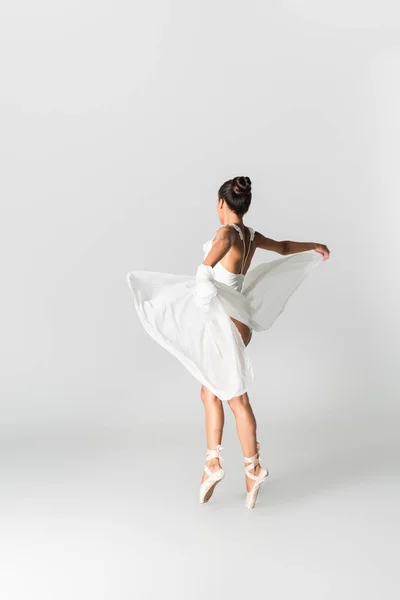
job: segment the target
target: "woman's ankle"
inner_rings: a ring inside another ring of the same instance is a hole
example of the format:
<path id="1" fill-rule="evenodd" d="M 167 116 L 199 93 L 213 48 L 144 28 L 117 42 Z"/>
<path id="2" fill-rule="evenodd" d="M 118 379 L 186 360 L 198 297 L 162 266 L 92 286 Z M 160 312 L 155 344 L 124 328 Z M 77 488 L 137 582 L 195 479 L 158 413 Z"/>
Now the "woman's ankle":
<path id="1" fill-rule="evenodd" d="M 211 470 L 215 470 L 218 468 L 220 468 L 220 463 L 218 458 L 212 458 L 205 462 L 210 469 Z"/>
<path id="2" fill-rule="evenodd" d="M 248 470 L 249 473 L 257 476 L 260 472 L 262 468 L 261 464 L 257 464 L 254 468 Z M 247 474 L 246 472 L 246 477 L 248 477 Z M 251 479 L 250 477 L 249 479 Z"/>

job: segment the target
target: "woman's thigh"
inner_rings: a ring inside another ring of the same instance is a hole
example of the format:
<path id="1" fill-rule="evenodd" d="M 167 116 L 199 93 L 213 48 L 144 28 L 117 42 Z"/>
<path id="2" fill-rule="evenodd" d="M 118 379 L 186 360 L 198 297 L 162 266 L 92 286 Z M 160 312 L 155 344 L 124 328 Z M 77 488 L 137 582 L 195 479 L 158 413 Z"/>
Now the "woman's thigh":
<path id="1" fill-rule="evenodd" d="M 252 331 L 248 326 L 232 317 L 230 317 L 232 321 L 233 321 L 240 333 L 242 338 L 245 345 L 246 346 L 248 345 L 251 339 L 252 335 Z"/>

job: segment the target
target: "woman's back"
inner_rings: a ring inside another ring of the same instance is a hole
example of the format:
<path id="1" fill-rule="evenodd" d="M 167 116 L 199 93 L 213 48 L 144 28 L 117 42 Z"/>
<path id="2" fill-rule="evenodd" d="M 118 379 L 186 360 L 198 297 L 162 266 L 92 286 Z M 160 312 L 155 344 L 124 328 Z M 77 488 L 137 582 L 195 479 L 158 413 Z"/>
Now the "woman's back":
<path id="1" fill-rule="evenodd" d="M 255 232 L 253 228 L 243 225 L 243 229 L 238 225 L 233 223 L 228 225 L 233 227 L 237 233 L 234 237 L 231 247 L 220 263 L 224 268 L 233 273 L 245 275 L 249 268 L 256 249 L 254 242 Z"/>
<path id="2" fill-rule="evenodd" d="M 254 228 L 243 226 L 243 230 L 238 224 L 230 223 L 229 225 L 233 229 L 230 248 L 223 258 L 214 267 L 215 276 L 217 280 L 226 284 L 232 287 L 238 291 L 241 291 L 243 285 L 244 277 L 249 268 L 256 249 L 254 241 L 255 233 Z M 214 243 L 215 237 L 214 240 L 210 240 L 204 244 L 203 248 L 206 256 Z"/>

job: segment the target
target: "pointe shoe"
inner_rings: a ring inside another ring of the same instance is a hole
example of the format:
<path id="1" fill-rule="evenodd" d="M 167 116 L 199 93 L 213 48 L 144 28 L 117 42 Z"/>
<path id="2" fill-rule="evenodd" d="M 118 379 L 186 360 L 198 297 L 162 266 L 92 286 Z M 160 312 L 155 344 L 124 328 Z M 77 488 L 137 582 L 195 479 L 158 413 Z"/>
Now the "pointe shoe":
<path id="1" fill-rule="evenodd" d="M 257 476 L 249 472 L 256 466 L 261 464 L 261 458 L 259 453 L 260 445 L 257 441 L 257 452 L 254 456 L 250 457 L 244 457 L 245 464 L 248 466 L 245 466 L 246 476 L 254 480 L 255 482 L 252 488 L 246 495 L 246 499 L 245 506 L 250 509 L 254 508 L 257 498 L 259 490 L 261 485 L 265 480 L 269 473 L 268 469 L 262 467 L 258 475 Z"/>
<path id="2" fill-rule="evenodd" d="M 199 503 L 206 503 L 210 499 L 217 484 L 223 479 L 224 475 L 224 470 L 221 468 L 215 471 L 211 471 L 205 463 L 204 469 L 208 476 L 201 484 L 200 486 Z M 213 458 L 219 458 L 220 461 L 224 461 L 219 452 L 223 449 L 221 445 L 217 445 L 216 450 L 207 449 L 206 462 Z"/>

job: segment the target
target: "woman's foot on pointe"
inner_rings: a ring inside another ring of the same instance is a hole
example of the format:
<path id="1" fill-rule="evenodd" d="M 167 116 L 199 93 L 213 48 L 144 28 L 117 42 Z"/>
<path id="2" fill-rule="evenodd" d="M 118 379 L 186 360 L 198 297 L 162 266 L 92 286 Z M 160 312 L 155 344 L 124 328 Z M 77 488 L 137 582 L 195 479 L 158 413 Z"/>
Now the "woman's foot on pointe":
<path id="1" fill-rule="evenodd" d="M 206 503 L 211 497 L 217 484 L 224 478 L 224 471 L 220 464 L 223 459 L 221 456 L 222 445 L 218 444 L 215 449 L 207 449 L 206 459 L 204 467 L 204 472 L 200 488 L 199 499 L 200 503 Z"/>
<path id="2" fill-rule="evenodd" d="M 252 489 L 256 482 L 256 481 L 248 477 L 246 471 L 246 477 L 245 475 L 246 483 L 246 490 L 248 493 Z M 262 470 L 262 466 L 259 464 L 253 469 L 249 469 L 248 472 L 256 476 L 257 477 L 259 476 Z"/>
<path id="3" fill-rule="evenodd" d="M 221 467 L 220 462 L 218 458 L 213 458 L 211 459 L 206 461 L 206 463 L 205 463 L 212 472 L 218 471 Z M 204 470 L 203 475 L 201 482 L 202 484 L 208 477 L 208 475 L 206 471 L 205 472 Z"/>
<path id="4" fill-rule="evenodd" d="M 261 465 L 261 458 L 259 453 L 260 445 L 257 441 L 257 453 L 250 457 L 244 457 L 246 477 L 246 499 L 245 506 L 250 509 L 254 508 L 260 487 L 265 480 L 269 473 L 268 469 L 267 469 Z"/>

